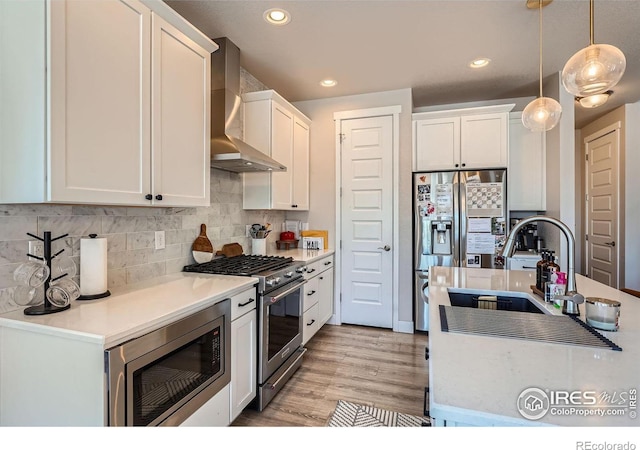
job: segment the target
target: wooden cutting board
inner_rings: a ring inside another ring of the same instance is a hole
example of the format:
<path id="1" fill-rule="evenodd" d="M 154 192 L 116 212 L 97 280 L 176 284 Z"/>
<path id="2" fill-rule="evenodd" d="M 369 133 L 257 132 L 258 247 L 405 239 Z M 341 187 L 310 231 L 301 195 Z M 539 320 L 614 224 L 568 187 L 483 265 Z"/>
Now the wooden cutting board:
<path id="1" fill-rule="evenodd" d="M 223 255 L 227 257 L 231 257 L 241 255 L 243 254 L 243 250 L 242 246 L 238 243 L 233 243 L 229 244 L 224 244 L 221 250 L 217 251 L 216 255 Z"/>
<path id="2" fill-rule="evenodd" d="M 212 244 L 208 238 L 206 234 L 206 225 L 201 223 L 200 229 L 200 233 L 192 245 L 192 253 L 194 260 L 198 263 L 202 263 L 210 261 L 213 257 L 214 250 Z"/>

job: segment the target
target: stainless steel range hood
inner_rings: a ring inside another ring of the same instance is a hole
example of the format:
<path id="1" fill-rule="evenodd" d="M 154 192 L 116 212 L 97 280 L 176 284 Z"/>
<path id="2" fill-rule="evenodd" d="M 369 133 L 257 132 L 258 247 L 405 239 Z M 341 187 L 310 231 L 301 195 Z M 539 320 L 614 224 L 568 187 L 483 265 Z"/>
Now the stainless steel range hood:
<path id="1" fill-rule="evenodd" d="M 219 46 L 218 50 L 212 54 L 211 135 L 211 167 L 234 172 L 286 171 L 286 167 L 255 148 L 228 133 L 231 126 L 238 124 L 237 115 L 240 109 L 241 99 L 239 95 L 240 87 L 240 52 L 238 47 L 227 37 L 213 39 Z"/>

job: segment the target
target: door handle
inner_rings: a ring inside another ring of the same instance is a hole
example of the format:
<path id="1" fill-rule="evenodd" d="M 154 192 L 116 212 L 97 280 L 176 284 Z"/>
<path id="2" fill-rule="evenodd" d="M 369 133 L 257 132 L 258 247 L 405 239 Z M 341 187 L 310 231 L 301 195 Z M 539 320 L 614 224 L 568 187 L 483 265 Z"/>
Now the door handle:
<path id="1" fill-rule="evenodd" d="M 388 252 L 389 250 L 390 252 L 391 247 L 388 245 L 383 246 L 385 247 L 378 247 L 378 249 L 383 249 L 383 250 Z"/>
<path id="2" fill-rule="evenodd" d="M 610 241 L 612 242 L 605 242 L 604 244 L 608 246 L 615 247 L 615 241 Z"/>

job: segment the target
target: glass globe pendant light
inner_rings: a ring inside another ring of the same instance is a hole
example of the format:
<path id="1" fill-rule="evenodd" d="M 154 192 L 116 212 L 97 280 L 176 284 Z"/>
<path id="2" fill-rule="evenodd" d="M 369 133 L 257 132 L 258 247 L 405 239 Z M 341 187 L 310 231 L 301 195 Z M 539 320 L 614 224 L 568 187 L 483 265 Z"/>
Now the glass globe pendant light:
<path id="1" fill-rule="evenodd" d="M 528 104 L 523 111 L 522 116 L 522 122 L 524 126 L 532 131 L 548 131 L 554 128 L 558 123 L 560 119 L 562 111 L 561 105 L 554 99 L 543 96 L 542 84 L 543 72 L 542 63 L 543 59 L 542 52 L 542 13 L 543 1 L 539 0 L 539 19 L 540 49 L 539 78 L 539 88 L 540 96 Z"/>
<path id="2" fill-rule="evenodd" d="M 562 72 L 562 83 L 567 91 L 577 97 L 585 97 L 606 92 L 618 83 L 624 73 L 626 66 L 626 59 L 623 53 L 617 47 L 606 44 L 594 44 L 594 15 L 593 10 L 594 0 L 590 0 L 590 45 L 574 54 L 566 63 Z"/>

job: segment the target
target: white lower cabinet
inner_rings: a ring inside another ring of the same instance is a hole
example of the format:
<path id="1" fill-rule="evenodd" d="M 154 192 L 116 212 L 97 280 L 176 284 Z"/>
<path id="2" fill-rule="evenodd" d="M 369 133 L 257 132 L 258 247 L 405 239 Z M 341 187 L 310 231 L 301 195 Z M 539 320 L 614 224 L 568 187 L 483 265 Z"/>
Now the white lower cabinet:
<path id="1" fill-rule="evenodd" d="M 333 265 L 333 254 L 308 264 L 305 274 L 307 281 L 304 287 L 303 294 L 303 346 L 307 343 L 326 322 L 330 319 L 333 314 L 333 280 L 334 276 Z"/>
<path id="2" fill-rule="evenodd" d="M 233 422 L 250 402 L 255 398 L 257 386 L 257 318 L 255 289 L 251 289 L 232 298 L 231 348 L 231 379 L 230 410 L 229 423 Z"/>
<path id="3" fill-rule="evenodd" d="M 303 313 L 303 346 L 315 335 L 319 328 L 318 315 L 319 308 L 317 302 Z"/>
<path id="4" fill-rule="evenodd" d="M 325 324 L 333 315 L 333 286 L 334 288 L 333 280 L 334 278 L 333 269 L 329 269 L 321 273 L 318 277 L 318 290 L 319 294 L 318 303 L 318 319 L 321 324 Z"/>
<path id="5" fill-rule="evenodd" d="M 229 409 L 230 385 L 228 384 L 184 421 L 178 426 L 205 427 L 223 427 L 229 425 Z"/>

